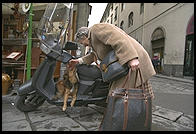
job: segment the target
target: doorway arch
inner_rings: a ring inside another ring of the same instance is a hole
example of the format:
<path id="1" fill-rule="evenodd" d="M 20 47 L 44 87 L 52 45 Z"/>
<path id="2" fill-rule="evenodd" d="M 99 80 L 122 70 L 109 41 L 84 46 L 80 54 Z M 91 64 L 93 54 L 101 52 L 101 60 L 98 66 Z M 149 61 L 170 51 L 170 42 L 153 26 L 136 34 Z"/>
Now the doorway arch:
<path id="1" fill-rule="evenodd" d="M 194 76 L 194 14 L 193 14 L 188 23 L 186 31 L 186 38 L 185 45 L 184 58 L 184 62 L 183 75 L 186 76 Z"/>
<path id="2" fill-rule="evenodd" d="M 163 28 L 159 27 L 157 28 L 156 28 L 152 34 L 151 38 L 152 48 L 152 57 L 154 57 L 158 56 L 159 61 L 159 65 L 158 63 L 157 68 L 155 68 L 155 70 L 157 73 L 161 73 L 163 72 L 163 68 L 164 62 L 163 63 L 164 58 L 164 54 L 165 38 L 165 34 Z"/>

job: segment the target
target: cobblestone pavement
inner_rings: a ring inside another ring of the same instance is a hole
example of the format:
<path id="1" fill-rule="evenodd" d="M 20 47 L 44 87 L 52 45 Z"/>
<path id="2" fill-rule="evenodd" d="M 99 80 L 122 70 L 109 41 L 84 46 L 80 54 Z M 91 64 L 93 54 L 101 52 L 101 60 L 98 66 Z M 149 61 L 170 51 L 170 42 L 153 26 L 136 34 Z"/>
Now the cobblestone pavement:
<path id="1" fill-rule="evenodd" d="M 192 82 L 183 81 L 175 80 L 170 79 L 166 78 L 153 76 L 150 80 L 151 84 L 152 82 L 153 89 L 155 92 L 162 93 L 178 94 L 182 94 L 193 95 L 194 93 L 194 83 Z"/>
<path id="2" fill-rule="evenodd" d="M 76 107 L 68 107 L 64 113 L 61 107 L 49 104 L 46 102 L 40 107 L 36 111 L 30 112 L 21 112 L 15 108 L 14 103 L 15 95 L 7 95 L 2 97 L 2 131 L 97 131 L 103 116 L 104 108 L 99 106 L 93 105 L 88 105 L 87 107 L 83 106 L 79 107 L 75 106 Z M 152 127 L 152 131 L 194 131 L 194 115 L 189 115 L 180 111 L 177 111 L 153 104 Z M 161 78 L 157 77 L 153 77 L 151 80 L 155 95 L 158 93 L 167 93 L 175 95 L 177 94 L 184 95 L 184 94 L 193 95 L 194 85 L 190 84 L 179 82 L 172 80 L 168 80 Z"/>
<path id="3" fill-rule="evenodd" d="M 155 94 L 154 105 L 160 106 L 165 108 L 170 109 L 177 111 L 180 111 L 186 114 L 194 115 L 194 81 L 190 80 L 189 81 L 185 79 L 181 79 L 181 81 L 180 82 L 178 77 L 178 79 L 170 79 L 170 77 L 165 78 L 165 76 L 163 77 L 159 77 L 155 76 L 150 79 Z"/>

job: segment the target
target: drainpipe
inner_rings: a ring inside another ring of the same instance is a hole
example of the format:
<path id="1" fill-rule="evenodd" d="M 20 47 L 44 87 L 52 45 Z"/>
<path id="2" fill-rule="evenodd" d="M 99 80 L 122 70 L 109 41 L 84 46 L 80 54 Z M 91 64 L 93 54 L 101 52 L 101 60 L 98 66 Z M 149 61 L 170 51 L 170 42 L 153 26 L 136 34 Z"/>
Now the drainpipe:
<path id="1" fill-rule="evenodd" d="M 30 7 L 29 14 L 29 22 L 28 37 L 27 52 L 27 72 L 26 77 L 28 81 L 31 77 L 31 55 L 32 41 L 32 14 L 33 16 L 32 11 L 32 2 Z"/>
<path id="2" fill-rule="evenodd" d="M 142 36 L 141 45 L 144 46 L 144 35 L 145 37 L 144 30 L 144 24 L 145 12 L 145 8 L 146 4 L 144 3 L 143 7 L 144 5 L 143 9 L 144 7 L 143 11 L 142 22 Z"/>

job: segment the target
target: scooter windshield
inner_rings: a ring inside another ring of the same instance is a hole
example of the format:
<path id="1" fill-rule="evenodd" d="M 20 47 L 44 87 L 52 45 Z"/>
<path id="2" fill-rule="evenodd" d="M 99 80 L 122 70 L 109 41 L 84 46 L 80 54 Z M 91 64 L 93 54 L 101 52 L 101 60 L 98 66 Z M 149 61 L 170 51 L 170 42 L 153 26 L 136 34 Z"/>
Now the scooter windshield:
<path id="1" fill-rule="evenodd" d="M 41 19 L 38 27 L 37 34 L 38 37 L 41 41 L 45 45 L 49 48 L 53 48 L 57 45 L 61 47 L 65 42 L 66 34 L 68 27 L 70 23 L 70 15 L 72 7 L 72 4 L 70 3 L 49 3 L 46 8 L 42 18 Z"/>

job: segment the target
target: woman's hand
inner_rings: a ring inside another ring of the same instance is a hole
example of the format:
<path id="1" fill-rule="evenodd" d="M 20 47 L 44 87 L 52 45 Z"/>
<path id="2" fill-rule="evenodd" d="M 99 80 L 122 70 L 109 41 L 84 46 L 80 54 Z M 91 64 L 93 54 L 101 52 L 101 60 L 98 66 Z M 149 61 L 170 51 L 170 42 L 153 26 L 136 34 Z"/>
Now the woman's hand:
<path id="1" fill-rule="evenodd" d="M 71 59 L 69 62 L 68 66 L 70 69 L 71 71 L 76 65 L 77 63 L 78 65 L 79 61 L 78 59 Z"/>
<path id="2" fill-rule="evenodd" d="M 134 71 L 135 70 L 139 67 L 139 60 L 137 59 L 133 59 L 128 62 L 128 66 Z"/>

